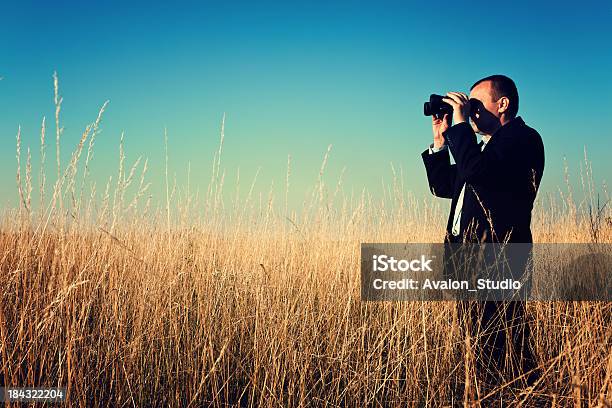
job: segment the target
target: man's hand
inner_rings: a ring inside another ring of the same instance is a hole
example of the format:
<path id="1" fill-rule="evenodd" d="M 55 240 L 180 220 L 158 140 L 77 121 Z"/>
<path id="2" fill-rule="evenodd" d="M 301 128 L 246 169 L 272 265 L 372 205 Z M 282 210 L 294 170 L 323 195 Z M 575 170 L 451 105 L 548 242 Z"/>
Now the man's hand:
<path id="1" fill-rule="evenodd" d="M 434 115 L 432 115 L 433 142 L 435 148 L 439 149 L 443 147 L 445 143 L 445 140 L 442 134 L 448 129 L 450 125 L 449 120 L 450 119 L 448 114 L 445 114 L 441 120 Z"/>
<path id="2" fill-rule="evenodd" d="M 453 120 L 454 124 L 466 122 L 469 117 L 470 113 L 470 106 L 469 97 L 465 93 L 455 92 L 449 92 L 446 97 L 443 98 L 445 102 L 449 103 L 453 108 Z"/>

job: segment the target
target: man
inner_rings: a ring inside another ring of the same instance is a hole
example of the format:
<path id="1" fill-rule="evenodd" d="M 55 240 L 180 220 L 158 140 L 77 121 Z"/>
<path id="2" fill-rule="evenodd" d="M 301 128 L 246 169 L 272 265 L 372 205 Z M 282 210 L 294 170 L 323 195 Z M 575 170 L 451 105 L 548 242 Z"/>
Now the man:
<path id="1" fill-rule="evenodd" d="M 479 80 L 471 87 L 469 96 L 459 92 L 449 92 L 443 100 L 453 107 L 452 120 L 447 113 L 443 118 L 432 116 L 433 143 L 422 155 L 431 192 L 436 196 L 452 200 L 446 230 L 445 243 L 532 243 L 532 235 L 530 227 L 531 213 L 544 168 L 544 149 L 541 136 L 518 116 L 519 98 L 517 89 L 512 79 L 502 75 L 494 75 Z M 523 325 L 525 313 L 524 302 L 487 302 L 477 305 L 459 302 L 460 317 L 467 316 L 480 340 L 479 371 L 485 371 L 484 377 L 492 381 L 492 371 L 500 372 L 508 354 L 506 335 L 511 337 L 508 342 L 514 346 L 510 353 L 517 360 L 511 365 L 522 373 L 535 367 L 527 345 L 528 326 Z M 475 132 L 482 135 L 482 141 L 477 143 Z M 449 151 L 456 163 L 451 165 Z"/>
<path id="2" fill-rule="evenodd" d="M 495 75 L 478 80 L 471 88 L 470 96 L 457 92 L 449 92 L 444 100 L 453 107 L 452 127 L 448 113 L 441 119 L 432 116 L 434 138 L 432 146 L 422 154 L 431 191 L 435 196 L 452 199 L 446 237 L 446 242 L 533 242 L 530 226 L 532 208 L 542 176 L 544 165 L 544 150 L 542 140 L 538 132 L 526 125 L 521 117 L 517 117 L 519 99 L 515 84 L 510 78 L 500 75 Z M 483 135 L 481 145 L 477 144 L 475 133 Z M 449 148 L 455 160 L 456 164 L 450 164 Z"/>

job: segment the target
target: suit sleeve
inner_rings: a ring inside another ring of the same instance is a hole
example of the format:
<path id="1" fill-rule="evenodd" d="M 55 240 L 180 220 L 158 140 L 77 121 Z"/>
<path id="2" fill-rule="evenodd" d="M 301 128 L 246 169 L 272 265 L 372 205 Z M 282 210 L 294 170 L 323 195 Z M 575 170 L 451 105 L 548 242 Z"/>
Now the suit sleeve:
<path id="1" fill-rule="evenodd" d="M 444 134 L 457 166 L 457 170 L 464 180 L 468 183 L 477 183 L 485 181 L 492 177 L 505 173 L 502 171 L 515 154 L 516 148 L 511 138 L 498 138 L 495 142 L 491 141 L 483 151 L 478 146 L 475 133 L 467 122 L 464 122 L 450 127 Z"/>
<path id="2" fill-rule="evenodd" d="M 456 165 L 450 165 L 450 158 L 448 149 L 444 149 L 435 153 L 431 153 L 427 149 L 421 154 L 425 165 L 430 191 L 437 197 L 453 199 L 453 189 L 457 172 Z"/>

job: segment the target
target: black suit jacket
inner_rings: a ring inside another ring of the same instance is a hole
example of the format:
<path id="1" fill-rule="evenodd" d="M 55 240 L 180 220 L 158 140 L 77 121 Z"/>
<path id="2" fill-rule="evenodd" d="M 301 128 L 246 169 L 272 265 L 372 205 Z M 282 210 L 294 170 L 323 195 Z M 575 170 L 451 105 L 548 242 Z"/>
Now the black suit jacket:
<path id="1" fill-rule="evenodd" d="M 453 125 L 443 134 L 449 148 L 432 154 L 427 150 L 422 153 L 431 192 L 436 196 L 451 199 L 451 210 L 448 221 L 445 242 L 533 242 L 530 226 L 533 205 L 542 176 L 544 167 L 544 147 L 539 133 L 525 124 L 521 117 L 517 117 L 500 128 L 491 138 L 482 152 L 475 134 L 468 122 Z M 464 182 L 466 185 L 460 223 L 460 237 L 453 236 L 451 231 L 454 211 Z M 449 149 L 453 156 L 456 164 L 450 164 Z"/>

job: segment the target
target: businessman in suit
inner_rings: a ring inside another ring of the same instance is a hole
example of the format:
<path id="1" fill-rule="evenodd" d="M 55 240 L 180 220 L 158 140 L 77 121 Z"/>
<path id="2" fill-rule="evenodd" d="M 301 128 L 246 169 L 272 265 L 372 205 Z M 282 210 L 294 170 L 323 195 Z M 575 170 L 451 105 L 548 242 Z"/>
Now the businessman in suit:
<path id="1" fill-rule="evenodd" d="M 453 109 L 452 116 L 432 117 L 433 143 L 422 154 L 430 189 L 435 196 L 452 200 L 444 240 L 446 244 L 467 243 L 533 243 L 530 225 L 532 208 L 544 170 L 544 149 L 542 140 L 537 131 L 526 125 L 522 118 L 518 116 L 519 98 L 515 83 L 508 76 L 494 75 L 479 80 L 471 87 L 469 96 L 459 92 L 449 92 L 444 99 Z M 529 325 L 525 323 L 525 302 L 501 302 L 487 301 L 480 304 L 459 302 L 460 316 L 468 317 L 474 327 L 480 327 L 478 368 L 486 380 L 496 382 L 494 371 L 498 374 L 506 361 L 505 357 L 509 352 L 514 361 L 512 366 L 522 374 L 536 368 L 528 346 Z M 481 141 L 477 142 L 476 134 L 481 134 Z M 506 346 L 507 342 L 513 345 L 510 351 Z M 456 163 L 451 165 L 450 153 Z"/>
<path id="2" fill-rule="evenodd" d="M 447 242 L 532 242 L 530 224 L 533 205 L 544 168 L 544 147 L 539 133 L 526 125 L 522 118 L 518 115 L 518 93 L 512 80 L 506 76 L 496 75 L 477 81 L 471 88 L 470 96 L 457 92 L 449 92 L 444 100 L 453 107 L 452 127 L 448 113 L 442 118 L 432 117 L 434 138 L 433 143 L 422 155 L 427 172 L 430 189 L 435 196 L 451 199 L 451 210 L 448 221 L 446 238 Z M 482 134 L 482 141 L 477 143 L 475 133 Z M 450 164 L 449 149 L 456 163 Z"/>

